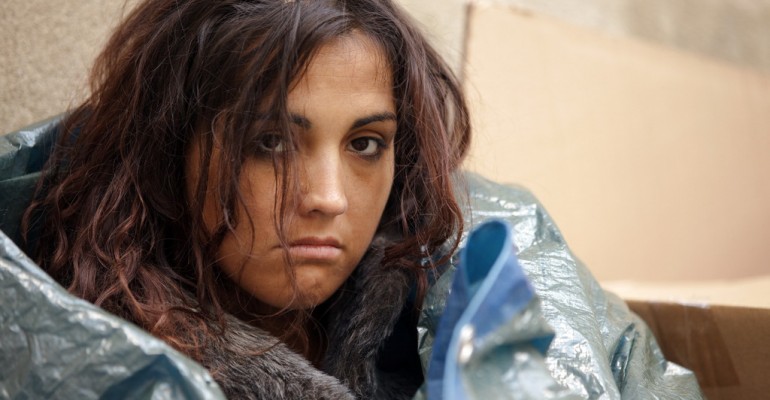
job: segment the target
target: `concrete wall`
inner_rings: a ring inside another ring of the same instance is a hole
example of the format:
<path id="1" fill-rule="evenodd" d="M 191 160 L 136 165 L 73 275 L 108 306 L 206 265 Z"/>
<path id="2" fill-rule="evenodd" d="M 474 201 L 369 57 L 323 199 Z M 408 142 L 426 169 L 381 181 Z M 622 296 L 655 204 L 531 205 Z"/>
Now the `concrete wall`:
<path id="1" fill-rule="evenodd" d="M 71 0 L 61 1 L 39 0 L 1 0 L 0 5 L 0 132 L 7 132 L 61 112 L 79 101 L 86 92 L 86 77 L 93 59 L 105 40 L 108 32 L 123 13 L 123 0 Z"/>

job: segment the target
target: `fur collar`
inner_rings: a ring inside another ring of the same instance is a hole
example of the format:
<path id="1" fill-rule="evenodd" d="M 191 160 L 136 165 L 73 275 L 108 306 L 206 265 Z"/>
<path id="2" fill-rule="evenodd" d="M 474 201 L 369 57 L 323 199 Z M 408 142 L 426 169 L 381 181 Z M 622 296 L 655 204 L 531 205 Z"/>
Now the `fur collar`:
<path id="1" fill-rule="evenodd" d="M 224 335 L 207 347 L 202 362 L 211 372 L 227 396 L 232 399 L 410 399 L 423 379 L 421 374 L 409 368 L 386 371 L 378 367 L 377 361 L 396 324 L 403 319 L 402 311 L 409 314 L 413 311 L 404 308 L 410 289 L 410 274 L 403 270 L 382 268 L 381 261 L 383 256 L 384 242 L 376 240 L 352 275 L 339 291 L 327 318 L 326 328 L 328 344 L 321 371 L 265 331 L 228 316 L 228 328 Z"/>

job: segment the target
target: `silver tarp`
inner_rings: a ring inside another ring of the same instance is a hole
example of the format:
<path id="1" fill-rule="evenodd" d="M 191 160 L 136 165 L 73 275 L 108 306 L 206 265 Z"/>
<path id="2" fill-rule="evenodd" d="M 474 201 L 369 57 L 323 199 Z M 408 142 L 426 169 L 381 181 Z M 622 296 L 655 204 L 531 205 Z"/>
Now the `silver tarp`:
<path id="1" fill-rule="evenodd" d="M 18 240 L 17 224 L 52 143 L 50 128 L 59 121 L 55 119 L 0 138 L 0 227 L 8 236 L 0 232 L 0 398 L 30 399 L 37 398 L 74 399 L 118 398 L 141 399 L 217 399 L 225 397 L 205 369 L 139 328 L 69 294 L 25 256 L 8 237 Z M 556 334 L 544 358 L 535 353 L 518 352 L 509 364 L 479 365 L 471 379 L 482 380 L 485 395 L 499 398 L 684 399 L 702 398 L 694 376 L 688 371 L 664 360 L 649 330 L 618 298 L 603 291 L 588 271 L 571 253 L 553 222 L 533 197 L 523 189 L 499 185 L 469 173 L 465 179 L 470 190 L 466 220 L 468 228 L 490 217 L 505 219 L 512 224 L 517 255 L 539 298 L 515 321 L 501 328 L 499 335 L 521 335 L 546 322 Z M 433 331 L 442 312 L 454 266 L 449 265 L 449 270 L 430 290 L 420 324 L 420 351 L 423 359 L 428 360 Z M 484 375 L 485 367 L 497 372 Z"/>
<path id="2" fill-rule="evenodd" d="M 223 394 L 205 369 L 141 329 L 90 304 L 70 295 L 21 253 L 7 236 L 0 234 L 0 399 L 225 399 Z"/>
<path id="3" fill-rule="evenodd" d="M 519 262 L 538 296 L 516 319 L 498 330 L 493 341 L 504 343 L 522 341 L 522 332 L 530 330 L 537 335 L 540 315 L 556 334 L 544 358 L 533 351 L 517 351 L 506 359 L 492 358 L 490 362 L 498 365 L 476 365 L 494 373 L 478 375 L 474 369 L 465 371 L 464 380 L 484 389 L 484 396 L 470 397 L 479 400 L 490 398 L 508 399 L 702 399 L 700 390 L 693 372 L 665 360 L 649 328 L 616 296 L 603 290 L 588 270 L 571 252 L 554 222 L 532 194 L 522 188 L 494 183 L 474 174 L 467 173 L 462 181 L 469 194 L 465 206 L 466 231 L 490 218 L 502 219 L 511 224 L 514 244 Z M 421 358 L 427 371 L 435 330 L 444 308 L 457 261 L 454 256 L 451 267 L 430 289 L 423 308 L 418 328 Z M 421 393 L 415 398 L 424 398 L 425 393 Z"/>

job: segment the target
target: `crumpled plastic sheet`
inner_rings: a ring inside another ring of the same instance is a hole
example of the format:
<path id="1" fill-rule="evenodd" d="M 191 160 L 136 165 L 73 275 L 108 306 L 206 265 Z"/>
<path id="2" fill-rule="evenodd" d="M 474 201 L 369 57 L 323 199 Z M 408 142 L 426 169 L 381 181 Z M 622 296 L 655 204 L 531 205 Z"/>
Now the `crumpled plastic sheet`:
<path id="1" fill-rule="evenodd" d="M 84 301 L 71 296 L 25 256 L 4 234 L 0 233 L 0 335 L 0 398 L 33 399 L 224 399 L 224 395 L 205 369 L 139 328 Z"/>
<path id="2" fill-rule="evenodd" d="M 0 136 L 0 229 L 8 236 L 15 241 L 19 241 L 18 230 L 21 216 L 32 195 L 42 167 L 47 160 L 54 141 L 55 128 L 60 120 L 60 115 L 15 132 Z"/>
<path id="3" fill-rule="evenodd" d="M 225 399 L 223 393 L 205 369 L 145 331 L 89 303 L 69 294 L 25 255 L 7 235 L 0 231 L 0 399 Z M 45 149 L 51 142 L 49 128 L 59 120 L 53 119 L 18 132 L 0 137 L 0 190 L 1 218 L 14 213 L 13 224 L 18 220 L 19 208 L 27 203 L 39 169 L 47 157 Z M 13 225 L 2 218 L 7 225 Z"/>
<path id="4" fill-rule="evenodd" d="M 497 184 L 471 173 L 466 173 L 457 186 L 469 188 L 464 213 L 467 233 L 474 226 L 490 218 L 504 219 L 511 224 L 518 260 L 540 300 L 529 305 L 525 311 L 496 332 L 499 342 L 521 340 L 521 336 L 538 327 L 541 315 L 554 331 L 555 336 L 544 358 L 538 352 L 522 349 L 505 358 L 493 357 L 478 361 L 474 368 L 467 368 L 462 380 L 483 391 L 476 391 L 472 399 L 702 399 L 695 375 L 688 370 L 665 360 L 651 332 L 642 320 L 631 312 L 623 301 L 613 294 L 604 291 L 586 268 L 571 252 L 553 221 L 531 193 L 519 187 Z M 420 354 L 424 369 L 428 370 L 434 337 L 449 294 L 449 290 L 458 260 L 455 255 L 450 262 L 449 270 L 429 289 L 421 314 L 418 329 Z M 414 399 L 431 398 L 424 386 Z"/>
<path id="5" fill-rule="evenodd" d="M 433 341 L 426 386 L 431 399 L 456 400 L 479 399 L 552 399 L 579 398 L 564 389 L 551 377 L 544 360 L 544 356 L 554 336 L 554 332 L 543 318 L 539 300 L 516 258 L 509 223 L 494 218 L 476 226 L 470 233 L 459 256 L 459 264 L 443 278 L 453 274 L 449 296 Z M 504 381 L 506 390 L 501 390 L 500 385 Z"/>

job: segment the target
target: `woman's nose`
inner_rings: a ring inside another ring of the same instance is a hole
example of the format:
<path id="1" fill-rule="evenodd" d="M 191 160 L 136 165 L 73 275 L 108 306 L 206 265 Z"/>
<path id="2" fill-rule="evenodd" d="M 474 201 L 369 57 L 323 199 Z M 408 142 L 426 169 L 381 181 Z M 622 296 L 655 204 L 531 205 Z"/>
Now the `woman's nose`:
<path id="1" fill-rule="evenodd" d="M 306 215 L 315 214 L 330 216 L 341 215 L 347 211 L 348 203 L 345 191 L 344 172 L 341 161 L 332 156 L 328 156 L 315 160 L 304 160 L 301 188 L 300 212 Z"/>

